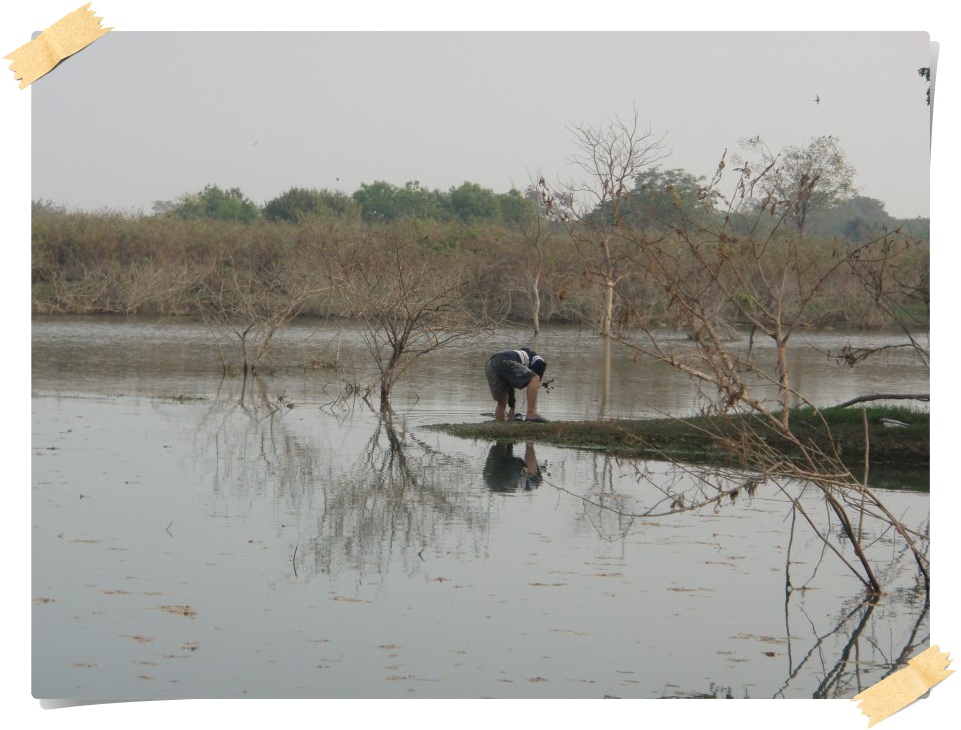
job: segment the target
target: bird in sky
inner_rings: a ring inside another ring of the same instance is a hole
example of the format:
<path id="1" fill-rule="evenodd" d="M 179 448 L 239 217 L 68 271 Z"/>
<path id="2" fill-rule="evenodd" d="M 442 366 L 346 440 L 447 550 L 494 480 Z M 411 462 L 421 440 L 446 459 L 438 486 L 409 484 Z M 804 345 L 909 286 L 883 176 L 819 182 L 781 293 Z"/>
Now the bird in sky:
<path id="1" fill-rule="evenodd" d="M 818 106 L 820 102 L 820 98 L 819 95 L 816 95 L 815 100 L 815 101 Z"/>

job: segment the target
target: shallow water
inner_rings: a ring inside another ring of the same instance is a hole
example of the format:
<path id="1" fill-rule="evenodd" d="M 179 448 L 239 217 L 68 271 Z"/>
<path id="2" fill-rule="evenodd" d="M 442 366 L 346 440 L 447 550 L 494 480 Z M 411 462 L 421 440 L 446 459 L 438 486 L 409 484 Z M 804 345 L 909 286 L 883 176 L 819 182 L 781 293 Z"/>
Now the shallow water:
<path id="1" fill-rule="evenodd" d="M 624 461 L 537 445 L 529 455 L 522 437 L 512 446 L 456 439 L 423 427 L 430 423 L 479 419 L 491 405 L 481 369 L 492 342 L 472 344 L 424 358 L 398 388 L 395 416 L 387 422 L 358 399 L 341 399 L 346 383 L 361 383 L 370 374 L 359 332 L 300 325 L 282 334 L 274 361 L 301 363 L 257 379 L 221 378 L 218 347 L 202 326 L 79 318 L 35 320 L 33 331 L 33 693 L 47 698 L 302 697 L 660 697 L 664 696 L 851 697 L 928 642 L 928 617 L 908 560 L 898 560 L 888 535 L 878 534 L 871 553 L 885 565 L 886 596 L 865 604 L 859 581 L 799 523 L 793 531 L 789 497 L 771 485 L 698 512 L 641 518 L 646 510 L 664 511 L 664 494 L 693 494 L 698 488 L 690 475 L 668 463 Z M 596 417 L 598 408 L 597 342 L 587 333 L 561 327 L 544 333 L 539 344 L 557 384 L 541 401 L 541 411 L 553 419 Z M 633 416 L 694 410 L 700 399 L 685 380 L 617 354 L 606 416 Z M 799 366 L 820 401 L 837 401 L 875 390 L 927 391 L 926 375 L 899 361 L 861 372 L 853 381 L 814 358 Z M 928 523 L 928 495 L 894 490 L 884 494 L 891 509 L 920 530 Z M 787 485 L 817 519 L 824 519 L 823 504 L 813 490 Z M 521 471 L 525 455 L 539 465 L 539 480 Z M 339 368 L 307 366 L 314 360 L 337 361 Z M 844 342 L 844 334 L 828 334 L 817 341 Z M 501 340 L 512 345 L 524 335 L 517 330 Z M 718 474 L 720 484 L 741 476 Z"/>

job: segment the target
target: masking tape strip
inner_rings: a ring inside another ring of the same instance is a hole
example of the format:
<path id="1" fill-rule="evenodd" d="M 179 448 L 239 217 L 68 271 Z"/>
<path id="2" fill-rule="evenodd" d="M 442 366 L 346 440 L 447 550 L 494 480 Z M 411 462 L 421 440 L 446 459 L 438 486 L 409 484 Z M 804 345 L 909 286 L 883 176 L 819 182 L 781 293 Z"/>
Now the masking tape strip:
<path id="1" fill-rule="evenodd" d="M 3 58 L 13 60 L 9 68 L 15 73 L 15 79 L 22 79 L 18 88 L 23 89 L 50 71 L 64 59 L 76 53 L 113 28 L 100 28 L 101 18 L 95 17 L 88 4 L 65 16 L 44 31 L 36 38 Z"/>
<path id="2" fill-rule="evenodd" d="M 950 664 L 949 654 L 939 652 L 938 646 L 931 646 L 925 651 L 908 661 L 908 666 L 896 672 L 855 696 L 852 701 L 861 701 L 860 708 L 863 714 L 868 715 L 870 727 L 902 709 L 922 696 L 932 687 L 954 672 L 945 668 Z"/>

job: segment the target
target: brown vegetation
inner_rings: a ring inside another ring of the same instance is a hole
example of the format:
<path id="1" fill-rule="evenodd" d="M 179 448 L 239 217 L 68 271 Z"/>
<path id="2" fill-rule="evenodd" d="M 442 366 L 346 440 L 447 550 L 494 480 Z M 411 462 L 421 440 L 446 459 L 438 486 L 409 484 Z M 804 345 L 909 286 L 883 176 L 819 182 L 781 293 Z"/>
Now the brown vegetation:
<path id="1" fill-rule="evenodd" d="M 442 274 L 455 265 L 462 276 L 465 294 L 458 302 L 472 314 L 494 313 L 508 321 L 551 323 L 604 321 L 606 307 L 566 226 L 542 220 L 537 228 L 489 223 L 402 221 L 392 224 L 363 223 L 354 219 L 295 223 L 256 221 L 252 223 L 128 215 L 106 212 L 67 212 L 38 204 L 33 211 L 32 272 L 32 311 L 38 313 L 204 316 L 215 299 L 260 297 L 264 301 L 298 299 L 291 316 L 350 317 L 352 308 L 329 277 L 330 252 L 356 250 L 386 236 L 417 241 L 418 254 L 430 269 Z M 914 271 L 916 280 L 928 270 L 928 247 L 917 242 L 898 251 L 897 267 L 866 260 L 835 270 L 806 305 L 801 326 L 885 326 L 915 313 L 906 275 Z M 618 260 L 618 281 L 611 319 L 616 325 L 632 327 L 674 323 L 680 326 L 672 301 L 638 261 L 625 254 Z M 830 259 L 848 244 L 844 241 L 808 238 L 804 242 L 804 257 L 812 263 Z M 717 310 L 729 326 L 743 324 L 734 306 Z M 657 243 L 667 252 L 679 241 L 676 236 L 664 236 Z M 676 265 L 692 267 L 693 259 L 680 253 Z M 883 289 L 885 280 L 898 284 Z M 887 307 L 877 307 L 879 296 Z"/>

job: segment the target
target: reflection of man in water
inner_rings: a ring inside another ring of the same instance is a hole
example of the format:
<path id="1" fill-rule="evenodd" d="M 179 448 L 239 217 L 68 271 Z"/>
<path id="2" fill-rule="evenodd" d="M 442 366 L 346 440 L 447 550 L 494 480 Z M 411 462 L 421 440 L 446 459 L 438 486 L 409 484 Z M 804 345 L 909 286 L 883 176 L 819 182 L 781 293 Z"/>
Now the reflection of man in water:
<path id="1" fill-rule="evenodd" d="M 520 489 L 528 491 L 537 487 L 542 479 L 532 443 L 527 443 L 524 458 L 514 456 L 513 451 L 514 444 L 509 442 L 496 442 L 491 447 L 483 471 L 483 476 L 486 483 L 492 491 L 503 492 L 511 492 Z"/>

